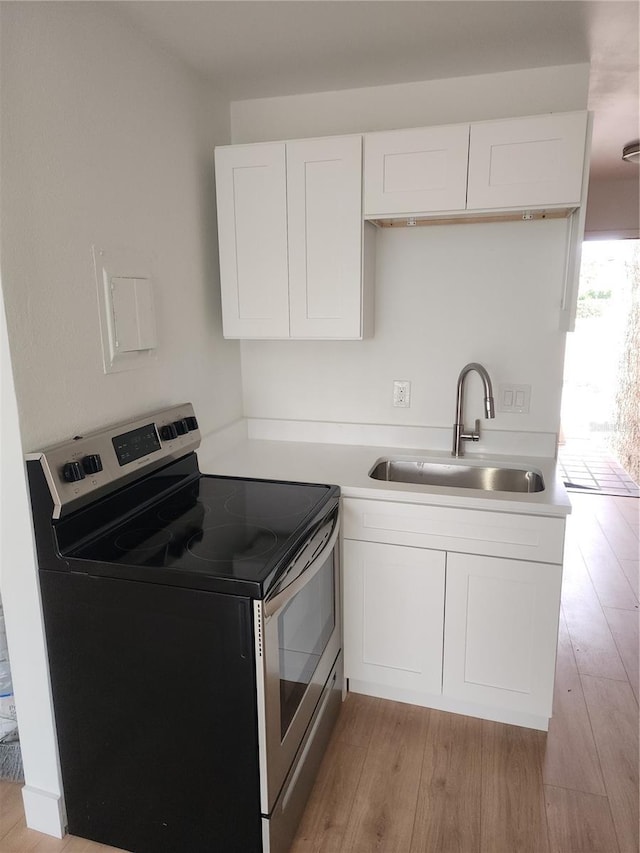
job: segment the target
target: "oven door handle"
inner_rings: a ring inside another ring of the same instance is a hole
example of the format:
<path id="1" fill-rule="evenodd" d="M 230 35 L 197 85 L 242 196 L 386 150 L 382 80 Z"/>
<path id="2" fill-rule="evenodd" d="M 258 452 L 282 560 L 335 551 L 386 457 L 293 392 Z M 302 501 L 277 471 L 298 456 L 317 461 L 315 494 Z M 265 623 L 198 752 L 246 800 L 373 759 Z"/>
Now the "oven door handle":
<path id="1" fill-rule="evenodd" d="M 328 554 L 333 551 L 338 539 L 340 526 L 339 518 L 337 518 L 334 528 L 328 541 L 321 551 L 305 569 L 301 574 L 297 576 L 291 583 L 271 598 L 267 598 L 263 604 L 263 612 L 266 619 L 270 618 L 288 603 L 318 572 L 322 567 Z"/>

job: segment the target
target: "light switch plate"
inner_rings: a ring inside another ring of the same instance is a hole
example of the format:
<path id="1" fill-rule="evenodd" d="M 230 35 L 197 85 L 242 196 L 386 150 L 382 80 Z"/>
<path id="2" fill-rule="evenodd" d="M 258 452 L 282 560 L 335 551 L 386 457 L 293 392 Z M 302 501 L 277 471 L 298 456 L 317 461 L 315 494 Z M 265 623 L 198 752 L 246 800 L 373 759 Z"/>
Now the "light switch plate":
<path id="1" fill-rule="evenodd" d="M 500 384 L 498 388 L 497 411 L 503 413 L 509 413 L 524 414 L 529 413 L 530 408 L 531 386 L 520 384 Z"/>

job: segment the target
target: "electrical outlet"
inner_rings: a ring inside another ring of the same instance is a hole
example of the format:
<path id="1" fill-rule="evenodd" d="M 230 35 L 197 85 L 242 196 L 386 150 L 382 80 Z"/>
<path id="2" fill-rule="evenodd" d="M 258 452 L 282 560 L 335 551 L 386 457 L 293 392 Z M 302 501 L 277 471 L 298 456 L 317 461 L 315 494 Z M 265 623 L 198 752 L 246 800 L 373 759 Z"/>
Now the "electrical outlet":
<path id="1" fill-rule="evenodd" d="M 531 386 L 527 385 L 501 384 L 498 388 L 498 400 L 497 411 L 507 413 L 529 413 L 530 406 Z"/>
<path id="2" fill-rule="evenodd" d="M 396 380 L 393 384 L 393 407 L 410 407 L 410 395 L 411 383 L 405 380 L 401 381 Z"/>

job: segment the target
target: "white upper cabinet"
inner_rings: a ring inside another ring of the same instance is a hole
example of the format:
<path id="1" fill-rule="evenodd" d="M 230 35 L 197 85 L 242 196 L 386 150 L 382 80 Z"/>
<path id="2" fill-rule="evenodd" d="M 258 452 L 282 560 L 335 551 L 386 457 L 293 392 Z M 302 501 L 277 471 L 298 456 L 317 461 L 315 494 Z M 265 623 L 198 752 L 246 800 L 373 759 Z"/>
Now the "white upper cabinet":
<path id="1" fill-rule="evenodd" d="M 364 191 L 364 214 L 366 218 L 420 212 L 464 210 L 466 202 L 466 190 L 469 137 L 469 124 L 454 125 L 371 133 L 365 135 Z"/>
<path id="2" fill-rule="evenodd" d="M 434 220 L 439 213 L 450 219 L 453 214 L 488 214 L 492 211 L 506 211 L 551 208 L 575 208 L 583 202 L 583 176 L 588 120 L 587 112 L 553 113 L 522 118 L 365 134 L 364 197 L 364 217 L 370 219 L 417 217 Z"/>
<path id="3" fill-rule="evenodd" d="M 581 202 L 587 120 L 587 112 L 542 115 L 509 120 L 471 124 L 467 210 L 560 205 L 577 207 Z"/>
<path id="4" fill-rule="evenodd" d="M 220 147 L 215 151 L 223 325 L 223 336 L 241 338 L 363 338 L 363 278 L 362 273 L 363 229 L 361 195 L 362 187 L 362 136 L 351 136 Z"/>
<path id="5" fill-rule="evenodd" d="M 361 323 L 362 304 L 361 289 L 362 263 L 362 206 L 361 201 L 362 139 L 354 136 L 311 140 L 303 140 L 287 143 L 287 177 L 290 334 L 292 338 L 358 338 L 362 336 Z"/>
<path id="6" fill-rule="evenodd" d="M 215 154 L 223 333 L 225 337 L 289 337 L 289 314 L 285 146 L 281 143 L 217 147 Z"/>

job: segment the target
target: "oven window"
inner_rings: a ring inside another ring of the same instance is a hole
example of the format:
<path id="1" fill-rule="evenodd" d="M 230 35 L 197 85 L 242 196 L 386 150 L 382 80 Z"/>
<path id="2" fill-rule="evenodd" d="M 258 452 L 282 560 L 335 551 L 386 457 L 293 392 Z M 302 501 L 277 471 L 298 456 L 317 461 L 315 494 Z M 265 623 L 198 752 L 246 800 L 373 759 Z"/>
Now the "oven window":
<path id="1" fill-rule="evenodd" d="M 278 618 L 280 682 L 281 738 L 285 737 L 286 733 L 321 657 L 334 630 L 336 621 L 334 575 L 334 556 L 330 554 L 322 567 L 314 577 L 289 603 Z"/>

